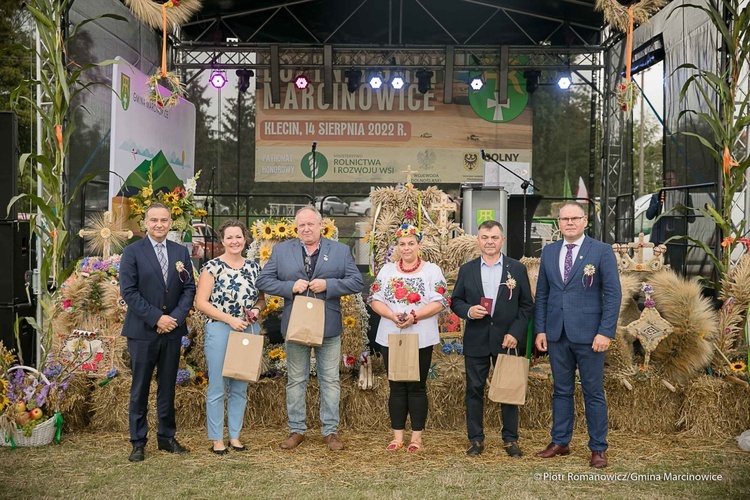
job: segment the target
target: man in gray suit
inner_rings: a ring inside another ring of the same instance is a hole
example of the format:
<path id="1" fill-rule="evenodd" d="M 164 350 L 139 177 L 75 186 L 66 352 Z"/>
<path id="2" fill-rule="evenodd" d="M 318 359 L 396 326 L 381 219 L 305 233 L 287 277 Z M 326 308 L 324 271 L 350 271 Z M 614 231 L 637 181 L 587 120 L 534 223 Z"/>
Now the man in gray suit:
<path id="1" fill-rule="evenodd" d="M 287 406 L 290 435 L 281 444 L 282 449 L 293 449 L 303 442 L 306 429 L 306 391 L 310 368 L 310 350 L 314 348 L 320 392 L 320 412 L 323 440 L 331 450 L 338 451 L 344 447 L 338 436 L 340 388 L 339 367 L 341 356 L 341 340 L 342 324 L 340 302 L 342 296 L 361 292 L 365 286 L 347 245 L 322 238 L 322 218 L 320 212 L 313 207 L 305 207 L 298 211 L 295 218 L 299 238 L 280 243 L 273 248 L 272 255 L 260 274 L 257 285 L 265 294 L 283 297 L 285 302 L 281 325 L 282 332 L 285 336 L 295 295 L 311 292 L 326 302 L 324 339 L 322 346 L 313 348 L 289 342 L 285 346 L 287 358 Z"/>

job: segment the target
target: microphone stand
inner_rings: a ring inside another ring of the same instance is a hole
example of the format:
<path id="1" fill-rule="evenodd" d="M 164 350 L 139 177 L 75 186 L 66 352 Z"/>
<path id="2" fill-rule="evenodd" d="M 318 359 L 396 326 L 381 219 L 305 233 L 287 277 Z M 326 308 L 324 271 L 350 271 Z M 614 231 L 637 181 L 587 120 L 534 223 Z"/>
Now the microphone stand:
<path id="1" fill-rule="evenodd" d="M 315 185 L 317 173 L 316 156 L 316 144 L 317 143 L 313 142 L 312 149 L 312 167 L 311 171 L 312 179 L 312 189 L 313 207 L 315 204 Z M 322 211 L 322 204 L 320 208 Z"/>
<path id="2" fill-rule="evenodd" d="M 530 227 L 527 222 L 527 188 L 530 187 L 534 190 L 541 192 L 539 188 L 532 183 L 530 179 L 526 179 L 513 171 L 489 155 L 482 153 L 482 159 L 486 161 L 487 158 L 523 182 L 521 184 L 523 200 L 523 248 L 524 256 L 530 256 L 531 252 L 530 245 Z"/>

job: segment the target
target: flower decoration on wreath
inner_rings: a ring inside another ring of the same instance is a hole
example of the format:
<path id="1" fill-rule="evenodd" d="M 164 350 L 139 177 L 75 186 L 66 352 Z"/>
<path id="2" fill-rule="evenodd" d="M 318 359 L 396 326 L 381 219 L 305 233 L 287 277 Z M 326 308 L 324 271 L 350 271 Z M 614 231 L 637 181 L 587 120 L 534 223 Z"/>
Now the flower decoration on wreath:
<path id="1" fill-rule="evenodd" d="M 186 93 L 185 88 L 177 75 L 171 72 L 167 72 L 163 74 L 158 72 L 149 77 L 147 81 L 148 92 L 147 97 L 147 102 L 152 102 L 161 108 L 168 109 L 177 104 L 180 98 L 185 98 Z M 160 82 L 165 82 L 164 87 L 171 93 L 167 94 L 162 93 Z"/>

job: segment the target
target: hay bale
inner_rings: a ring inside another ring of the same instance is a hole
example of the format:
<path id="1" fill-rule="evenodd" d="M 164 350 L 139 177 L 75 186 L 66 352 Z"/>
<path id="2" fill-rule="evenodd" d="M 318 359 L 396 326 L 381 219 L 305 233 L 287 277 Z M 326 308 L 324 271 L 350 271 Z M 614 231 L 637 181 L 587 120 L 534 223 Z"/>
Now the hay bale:
<path id="1" fill-rule="evenodd" d="M 666 388 L 658 379 L 630 380 L 633 390 L 628 390 L 617 378 L 606 378 L 605 383 L 605 389 L 608 407 L 609 426 L 611 430 L 621 430 L 643 434 L 667 434 L 679 431 L 679 422 L 680 408 L 683 395 L 679 391 L 675 393 Z"/>
<path id="2" fill-rule="evenodd" d="M 696 436 L 726 439 L 737 435 L 750 428 L 750 388 L 723 380 L 712 376 L 705 375 L 696 379 L 687 389 L 680 411 L 679 425 L 689 434 Z"/>
<path id="3" fill-rule="evenodd" d="M 86 428 L 89 424 L 89 418 L 88 403 L 96 381 L 80 374 L 74 376 L 69 383 L 65 396 L 60 405 L 60 410 L 63 415 L 64 421 L 64 430 L 69 432 Z"/>

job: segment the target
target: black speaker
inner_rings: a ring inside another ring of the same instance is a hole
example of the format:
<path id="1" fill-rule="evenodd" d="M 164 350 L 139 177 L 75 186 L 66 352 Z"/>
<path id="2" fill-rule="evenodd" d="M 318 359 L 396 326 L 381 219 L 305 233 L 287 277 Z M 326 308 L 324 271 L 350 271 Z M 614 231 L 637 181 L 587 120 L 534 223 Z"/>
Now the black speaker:
<path id="1" fill-rule="evenodd" d="M 508 202 L 508 228 L 506 228 L 508 256 L 515 259 L 519 259 L 524 257 L 524 238 L 523 231 L 524 227 L 523 218 L 523 213 L 524 195 L 510 195 Z M 542 198 L 540 195 L 527 195 L 525 200 L 527 216 L 527 227 L 531 227 L 535 211 Z M 532 244 L 532 253 L 528 257 L 537 257 L 540 255 L 534 252 Z M 538 242 L 537 246 L 541 246 Z"/>
<path id="2" fill-rule="evenodd" d="M 17 220 L 17 209 L 14 204 L 9 215 L 7 211 L 7 206 L 10 201 L 17 193 L 17 180 L 19 153 L 18 146 L 18 127 L 16 115 L 12 112 L 0 112 L 0 220 Z"/>
<path id="3" fill-rule="evenodd" d="M 29 303 L 25 285 L 25 273 L 31 269 L 30 226 L 28 221 L 14 221 L 0 220 L 0 306 L 8 307 Z"/>
<path id="4" fill-rule="evenodd" d="M 20 346 L 16 339 L 15 333 L 13 327 L 17 317 L 22 318 L 29 317 L 33 317 L 35 313 L 35 308 L 30 305 L 17 307 L 13 306 L 0 306 L 0 341 L 2 341 L 5 347 L 13 350 L 18 354 L 20 349 L 20 353 L 23 358 L 23 363 L 28 366 L 34 366 L 36 363 L 36 352 L 35 343 L 36 332 L 27 321 L 22 319 L 19 324 L 19 334 Z"/>

